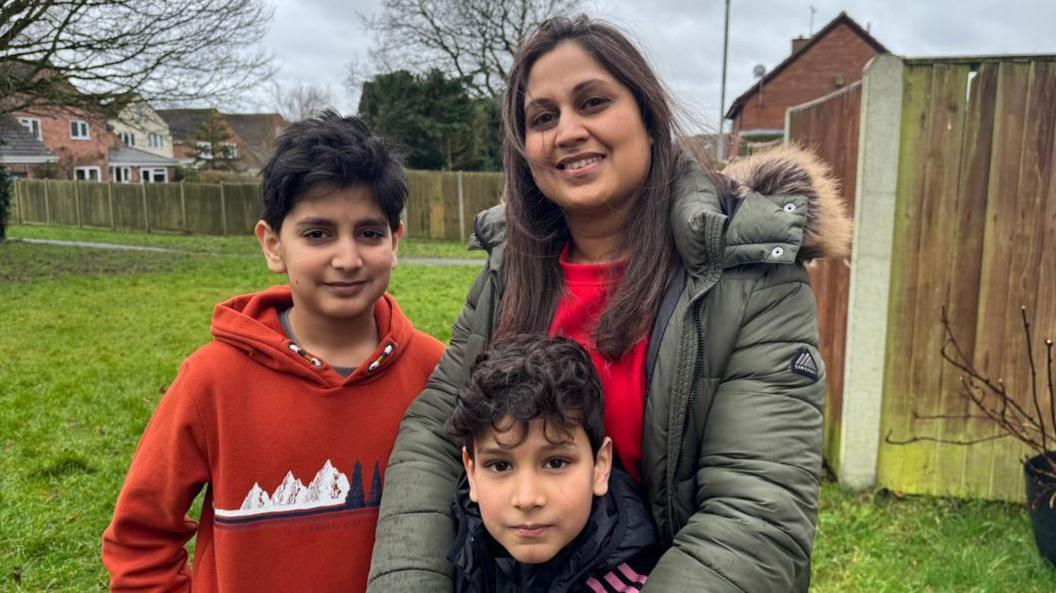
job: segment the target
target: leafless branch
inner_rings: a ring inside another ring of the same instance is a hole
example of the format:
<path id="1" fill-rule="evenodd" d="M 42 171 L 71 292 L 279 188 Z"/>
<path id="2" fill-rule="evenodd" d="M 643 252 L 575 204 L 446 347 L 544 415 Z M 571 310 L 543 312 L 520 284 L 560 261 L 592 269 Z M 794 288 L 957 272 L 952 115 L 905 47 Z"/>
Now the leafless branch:
<path id="1" fill-rule="evenodd" d="M 286 86 L 276 82 L 272 82 L 272 102 L 275 109 L 287 120 L 291 122 L 299 121 L 313 117 L 323 110 L 334 105 L 333 95 L 326 86 L 302 83 L 290 86 Z"/>
<path id="2" fill-rule="evenodd" d="M 1053 454 L 1049 444 L 1056 442 L 1056 396 L 1052 371 L 1053 349 L 1052 340 L 1046 340 L 1047 394 L 1052 421 L 1046 425 L 1041 396 L 1038 388 L 1037 371 L 1031 327 L 1025 307 L 1021 308 L 1021 322 L 1026 342 L 1028 367 L 1031 377 L 1031 393 L 1033 410 L 1029 410 L 1009 393 L 1003 379 L 992 380 L 976 368 L 955 338 L 946 308 L 943 307 L 941 320 L 945 336 L 940 352 L 942 358 L 962 372 L 960 394 L 969 401 L 976 413 L 923 415 L 913 411 L 914 420 L 958 420 L 985 419 L 995 424 L 999 431 L 997 435 L 967 440 L 947 439 L 916 435 L 904 440 L 893 439 L 890 432 L 884 439 L 890 444 L 907 444 L 926 441 L 960 445 L 970 445 L 1009 437 L 1013 437 L 1038 454 Z M 1052 472 L 1056 478 L 1056 463 L 1045 457 L 1053 465 Z"/>
<path id="3" fill-rule="evenodd" d="M 86 106 L 113 105 L 116 111 L 137 97 L 160 106 L 199 101 L 220 101 L 264 81 L 271 74 L 271 59 L 258 45 L 271 22 L 272 10 L 264 0 L 30 0 L 0 3 L 0 112 L 31 109 L 43 105 Z"/>
<path id="4" fill-rule="evenodd" d="M 450 76 L 462 79 L 475 97 L 495 97 L 503 93 L 503 85 L 516 50 L 532 30 L 547 18 L 573 12 L 582 0 L 384 0 L 380 16 L 365 19 L 367 26 L 377 35 L 372 57 L 382 67 L 378 70 L 389 71 L 397 68 L 418 71 L 439 68 Z"/>

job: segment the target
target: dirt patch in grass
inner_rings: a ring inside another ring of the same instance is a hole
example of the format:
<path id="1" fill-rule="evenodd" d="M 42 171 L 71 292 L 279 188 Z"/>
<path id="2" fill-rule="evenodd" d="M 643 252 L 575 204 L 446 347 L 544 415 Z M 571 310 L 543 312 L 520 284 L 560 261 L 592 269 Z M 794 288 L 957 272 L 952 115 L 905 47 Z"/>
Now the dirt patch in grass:
<path id="1" fill-rule="evenodd" d="M 55 280 L 68 276 L 123 275 L 171 271 L 188 261 L 191 256 L 181 254 L 94 249 L 49 245 L 9 242 L 0 243 L 0 283 L 22 283 L 43 280 Z"/>

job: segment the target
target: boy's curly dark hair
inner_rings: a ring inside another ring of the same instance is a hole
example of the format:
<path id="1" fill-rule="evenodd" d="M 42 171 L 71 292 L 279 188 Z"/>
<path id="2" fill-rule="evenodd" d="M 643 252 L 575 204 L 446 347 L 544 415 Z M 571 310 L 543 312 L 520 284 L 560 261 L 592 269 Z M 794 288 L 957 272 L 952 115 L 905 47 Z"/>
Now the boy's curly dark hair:
<path id="1" fill-rule="evenodd" d="M 605 437 L 602 389 L 590 356 L 580 345 L 571 339 L 534 334 L 521 334 L 503 340 L 477 358 L 447 426 L 451 435 L 463 444 L 472 459 L 475 439 L 489 429 L 502 434 L 519 429 L 520 437 L 513 442 L 503 442 L 499 446 L 516 447 L 527 437 L 529 422 L 542 417 L 545 424 L 544 433 L 549 441 L 554 432 L 567 433 L 582 425 L 587 434 L 592 450 L 596 454 Z"/>
<path id="2" fill-rule="evenodd" d="M 355 184 L 363 184 L 371 188 L 377 203 L 386 216 L 391 229 L 395 231 L 399 225 L 399 217 L 408 193 L 406 175 L 401 158 L 393 146 L 379 136 L 372 135 L 365 123 L 357 117 L 343 117 L 334 110 L 326 109 L 316 117 L 291 124 L 278 138 L 274 153 L 261 172 L 262 218 L 276 233 L 280 230 L 283 221 L 299 200 L 319 187 L 345 188 Z"/>

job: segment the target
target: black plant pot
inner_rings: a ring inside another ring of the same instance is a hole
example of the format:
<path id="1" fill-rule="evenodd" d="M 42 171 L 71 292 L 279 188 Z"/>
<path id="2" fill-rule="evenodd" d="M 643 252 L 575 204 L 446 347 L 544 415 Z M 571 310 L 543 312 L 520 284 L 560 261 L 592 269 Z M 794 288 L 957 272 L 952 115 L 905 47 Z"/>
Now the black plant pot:
<path id="1" fill-rule="evenodd" d="M 1056 478 L 1042 474 L 1040 470 L 1053 474 L 1056 466 L 1056 452 L 1049 452 L 1024 461 L 1027 503 L 1035 536 L 1036 543 L 1041 555 L 1056 566 L 1056 509 L 1050 502 L 1056 492 Z"/>

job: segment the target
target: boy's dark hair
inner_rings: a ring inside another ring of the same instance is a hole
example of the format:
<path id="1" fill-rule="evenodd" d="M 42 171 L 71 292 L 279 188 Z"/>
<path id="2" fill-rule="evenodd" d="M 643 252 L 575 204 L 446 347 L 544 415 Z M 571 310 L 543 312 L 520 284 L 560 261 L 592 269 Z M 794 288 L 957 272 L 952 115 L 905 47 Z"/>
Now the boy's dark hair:
<path id="1" fill-rule="evenodd" d="M 504 447 L 517 447 L 527 436 L 530 421 L 540 418 L 544 419 L 544 434 L 549 441 L 553 432 L 570 432 L 581 425 L 587 434 L 592 450 L 596 454 L 604 439 L 604 406 L 600 382 L 589 354 L 577 343 L 571 339 L 534 334 L 521 334 L 503 340 L 477 358 L 468 380 L 460 392 L 458 402 L 449 423 L 449 430 L 454 438 L 461 441 L 472 459 L 475 440 L 489 428 L 503 434 L 519 428 L 520 438 L 512 442 L 498 443 Z M 511 418 L 514 424 L 499 426 L 500 421 Z"/>
<path id="2" fill-rule="evenodd" d="M 364 122 L 355 116 L 343 117 L 334 110 L 326 109 L 316 117 L 291 124 L 278 138 L 274 153 L 261 172 L 262 182 L 261 187 L 263 207 L 261 218 L 277 233 L 283 221 L 299 200 L 318 188 L 325 187 L 340 189 L 359 184 L 370 186 L 378 205 L 384 213 L 393 232 L 399 225 L 399 217 L 408 193 L 406 176 L 400 156 L 388 142 L 372 134 Z"/>

